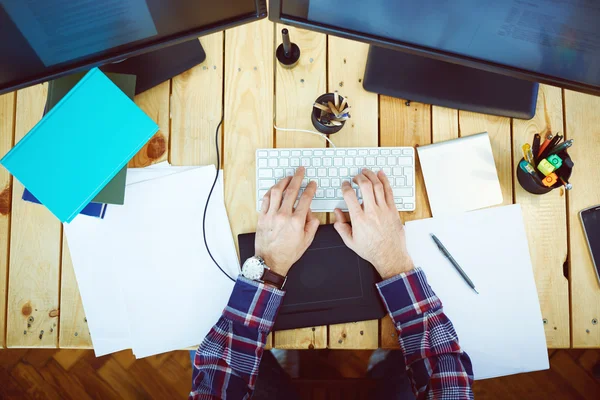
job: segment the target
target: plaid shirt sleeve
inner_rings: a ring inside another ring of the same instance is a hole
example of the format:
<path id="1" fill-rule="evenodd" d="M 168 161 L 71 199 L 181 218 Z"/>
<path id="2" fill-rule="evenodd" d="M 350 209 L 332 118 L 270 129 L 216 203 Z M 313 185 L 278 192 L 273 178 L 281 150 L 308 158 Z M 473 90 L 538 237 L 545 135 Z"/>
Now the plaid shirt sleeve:
<path id="1" fill-rule="evenodd" d="M 472 365 L 469 356 L 461 350 L 456 333 L 448 317 L 444 314 L 442 304 L 427 282 L 425 274 L 421 269 L 417 268 L 411 271 L 396 276 L 377 284 L 379 292 L 384 301 L 398 333 L 399 343 L 404 356 L 414 392 L 417 399 L 473 399 L 472 385 L 473 381 Z"/>
<path id="2" fill-rule="evenodd" d="M 206 337 L 196 352 L 193 371 L 192 388 L 189 399 L 248 399 L 252 396 L 267 337 L 271 330 L 285 292 L 239 276 L 222 316 Z"/>

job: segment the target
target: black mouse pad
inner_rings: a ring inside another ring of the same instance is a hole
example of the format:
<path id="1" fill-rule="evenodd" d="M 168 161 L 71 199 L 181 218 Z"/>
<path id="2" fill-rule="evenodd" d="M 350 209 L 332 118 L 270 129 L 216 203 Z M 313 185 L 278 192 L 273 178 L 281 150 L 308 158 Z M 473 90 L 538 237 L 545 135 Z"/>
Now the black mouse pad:
<path id="1" fill-rule="evenodd" d="M 371 264 L 361 258 L 344 244 L 341 238 L 332 225 L 321 225 L 318 230 L 313 242 L 302 258 L 291 267 L 285 288 L 286 295 L 275 323 L 275 330 L 279 330 L 358 321 L 382 318 L 387 313 L 375 286 L 381 279 Z M 242 262 L 255 254 L 254 247 L 255 233 L 238 235 L 240 255 Z"/>

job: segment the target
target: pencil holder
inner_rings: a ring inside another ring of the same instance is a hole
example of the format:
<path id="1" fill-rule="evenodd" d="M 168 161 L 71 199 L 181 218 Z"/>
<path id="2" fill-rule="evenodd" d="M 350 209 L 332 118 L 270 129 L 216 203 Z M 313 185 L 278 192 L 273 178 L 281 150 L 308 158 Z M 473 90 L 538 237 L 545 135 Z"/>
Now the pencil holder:
<path id="1" fill-rule="evenodd" d="M 315 106 L 314 105 L 311 115 L 311 121 L 316 130 L 324 134 L 333 134 L 340 131 L 345 124 L 346 120 L 338 121 L 341 125 L 328 125 L 326 121 L 330 119 L 331 114 Z M 315 104 L 317 104 L 329 108 L 329 103 L 334 104 L 335 102 L 335 97 L 334 93 L 328 93 L 322 95 L 315 100 Z M 344 96 L 338 95 L 340 105 L 344 100 Z M 349 107 L 347 104 L 345 107 Z"/>
<path id="2" fill-rule="evenodd" d="M 565 186 L 560 179 L 552 186 L 548 187 L 540 183 L 531 175 L 522 170 L 519 165 L 524 159 L 522 158 L 516 166 L 516 171 L 517 179 L 522 188 L 528 192 L 533 194 L 540 195 L 548 193 L 554 189 Z M 568 182 L 572 173 L 572 167 L 564 165 L 559 170 L 560 174 L 557 173 L 562 179 Z M 558 154 L 562 160 L 569 159 L 570 158 L 566 151 Z M 536 166 L 534 166 L 538 174 L 538 178 L 543 179 L 543 174 L 539 173 Z"/>

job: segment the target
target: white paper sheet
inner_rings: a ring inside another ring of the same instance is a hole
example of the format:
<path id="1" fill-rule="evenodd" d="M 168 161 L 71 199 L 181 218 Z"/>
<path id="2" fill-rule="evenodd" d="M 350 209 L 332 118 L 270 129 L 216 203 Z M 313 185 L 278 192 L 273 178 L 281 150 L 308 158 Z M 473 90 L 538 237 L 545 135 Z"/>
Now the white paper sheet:
<path id="1" fill-rule="evenodd" d="M 77 217 L 72 223 L 65 226 L 78 282 L 90 282 L 81 292 L 96 354 L 100 355 L 130 347 L 138 358 L 198 344 L 217 320 L 226 304 L 234 284 L 220 272 L 208 255 L 204 246 L 202 231 L 202 219 L 205 202 L 215 174 L 214 166 L 201 168 L 193 168 L 153 179 L 148 179 L 127 185 L 125 206 L 109 206 L 104 221 Z M 206 228 L 208 242 L 214 257 L 225 270 L 235 279 L 239 270 L 239 264 L 224 205 L 222 185 L 219 180 L 214 190 L 207 215 Z M 138 170 L 129 183 L 140 177 L 149 178 L 148 171 Z M 122 288 L 122 299 L 118 298 L 119 288 Z M 113 346 L 104 345 L 108 338 Z M 112 296 L 107 304 L 104 296 Z"/>
<path id="2" fill-rule="evenodd" d="M 456 329 L 461 346 L 472 359 L 475 379 L 482 379 L 549 368 L 545 336 L 540 308 L 521 211 L 520 204 L 471 212 L 443 219 L 437 218 L 406 222 L 407 247 L 415 263 L 425 271 L 429 283 L 444 305 L 444 309 Z M 431 232 L 435 234 L 472 280 L 480 294 L 476 294 L 465 282 L 451 264 L 442 254 L 430 237 Z"/>
<path id="3" fill-rule="evenodd" d="M 424 180 L 433 217 L 440 217 L 451 215 L 495 205 L 502 204 L 503 198 L 488 133 L 479 134 L 429 145 L 417 147 L 420 165 L 423 172 Z"/>

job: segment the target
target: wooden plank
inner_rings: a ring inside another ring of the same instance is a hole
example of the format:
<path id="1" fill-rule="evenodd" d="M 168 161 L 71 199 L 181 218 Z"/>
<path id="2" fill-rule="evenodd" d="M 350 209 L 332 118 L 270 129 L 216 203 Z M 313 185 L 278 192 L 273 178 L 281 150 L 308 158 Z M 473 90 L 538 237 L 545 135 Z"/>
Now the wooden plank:
<path id="1" fill-rule="evenodd" d="M 348 98 L 348 104 L 352 107 L 351 112 L 352 118 L 347 122 L 342 130 L 330 137 L 337 147 L 345 147 L 378 146 L 378 98 L 377 94 L 366 92 L 361 85 L 367 58 L 368 45 L 336 37 L 329 37 L 328 62 L 328 92 L 338 90 L 340 94 Z M 329 325 L 329 347 L 337 349 L 369 349 L 378 347 L 379 337 L 379 320 L 373 320 L 354 323 Z M 330 213 L 330 221 L 334 222 L 334 215 Z"/>
<path id="2" fill-rule="evenodd" d="M 170 95 L 170 81 L 166 81 L 136 96 L 135 101 L 138 106 L 151 118 L 157 123 L 160 129 L 129 162 L 128 167 L 144 167 L 149 165 L 167 160 L 168 156 L 170 129 L 169 109 Z"/>
<path id="3" fill-rule="evenodd" d="M 61 284 L 61 298 L 59 336 L 59 348 L 74 348 L 89 349 L 93 348 L 89 329 L 77 283 L 73 265 L 68 246 L 66 236 L 63 232 L 62 253 Z"/>
<path id="4" fill-rule="evenodd" d="M 273 57 L 274 47 L 273 24 L 267 20 L 262 20 L 225 31 L 225 51 L 224 134 L 224 170 L 225 202 L 228 213 L 231 217 L 230 222 L 237 248 L 237 236 L 242 233 L 255 232 L 257 220 L 255 185 L 255 149 L 273 147 L 273 104 L 274 82 Z"/>
<path id="5" fill-rule="evenodd" d="M 12 178 L 9 172 L 4 168 L 0 168 L 0 348 L 5 347 L 5 340 L 6 324 L 5 319 L 6 311 L 7 276 L 8 270 L 10 234 L 12 183 Z M 14 140 L 14 119 L 16 94 L 14 92 L 0 96 L 0 159 L 12 148 Z"/>
<path id="6" fill-rule="evenodd" d="M 7 326 L 7 347 L 56 347 L 58 343 L 58 332 L 57 328 L 59 303 L 59 269 L 61 245 L 61 224 L 44 206 L 27 202 L 21 200 L 24 188 L 16 179 L 13 183 L 12 204 L 12 214 L 9 272 L 9 282 Z M 15 142 L 23 138 L 42 116 L 47 94 L 47 85 L 39 85 L 18 91 L 17 96 L 15 131 Z"/>
<path id="7" fill-rule="evenodd" d="M 543 195 L 534 195 L 527 192 L 517 183 L 515 175 L 515 202 L 521 204 L 539 298 L 543 317 L 546 322 L 544 326 L 546 335 L 547 346 L 551 348 L 562 348 L 569 347 L 570 341 L 569 310 L 569 292 L 568 281 L 563 272 L 563 264 L 567 259 L 566 195 L 562 188 Z M 555 133 L 563 131 L 562 89 L 541 84 L 535 117 L 529 121 L 513 119 L 513 148 L 514 160 L 513 174 L 516 174 L 516 166 L 521 157 L 521 146 L 525 143 L 532 143 L 534 133 L 544 134 L 548 131 Z"/>
<path id="8" fill-rule="evenodd" d="M 380 96 L 380 143 L 381 147 L 390 146 L 421 146 L 431 144 L 431 126 L 439 126 L 439 132 L 457 132 L 457 129 L 451 127 L 451 123 L 446 118 L 457 114 L 450 112 L 446 113 L 438 106 L 436 114 L 440 117 L 432 121 L 431 106 L 411 101 L 410 106 L 406 106 L 405 100 L 384 96 Z M 428 218 L 431 214 L 420 165 L 416 161 L 416 209 L 412 212 L 400 212 L 401 217 L 404 222 L 417 219 Z M 395 328 L 390 318 L 386 316 L 381 321 L 381 348 L 398 348 L 398 339 Z"/>
<path id="9" fill-rule="evenodd" d="M 171 139 L 170 160 L 173 165 L 197 165 L 216 164 L 216 154 L 214 142 L 214 136 L 215 130 L 222 117 L 223 79 L 223 69 L 224 35 L 222 31 L 201 38 L 200 41 L 206 53 L 206 60 L 201 64 L 172 79 L 171 112 Z"/>
<path id="10" fill-rule="evenodd" d="M 326 59 L 327 37 L 323 34 L 291 27 L 287 27 L 293 40 L 302 50 L 302 55 L 297 66 L 292 69 L 286 69 L 276 62 L 276 97 L 276 124 L 279 128 L 315 130 L 310 119 L 313 101 L 326 91 Z M 278 348 L 295 349 L 304 349 L 325 348 L 327 344 L 327 326 L 322 326 L 299 329 L 280 331 L 276 332 L 274 345 Z M 301 147 L 325 147 L 326 141 L 318 136 L 300 132 L 276 131 L 276 147 L 282 148 Z M 327 223 L 327 213 L 315 213 L 322 224 Z M 276 38 L 279 38 L 281 30 L 285 25 L 276 25 Z"/>
<path id="11" fill-rule="evenodd" d="M 574 171 L 570 181 L 574 187 L 568 194 L 568 222 L 570 265 L 571 312 L 573 347 L 600 347 L 600 289 L 579 217 L 579 212 L 585 208 L 600 204 L 600 170 L 598 166 L 598 154 L 600 154 L 600 97 L 591 96 L 570 91 L 564 91 L 566 127 L 566 136 L 574 141 L 574 145 L 569 152 L 575 164 Z"/>
<path id="12" fill-rule="evenodd" d="M 511 139 L 511 122 L 510 118 L 482 114 L 464 111 L 459 111 L 459 117 L 460 137 L 466 136 L 487 131 L 491 142 L 494 158 L 503 196 L 503 205 L 513 204 L 513 187 L 512 183 L 513 171 L 511 153 L 512 146 Z"/>

